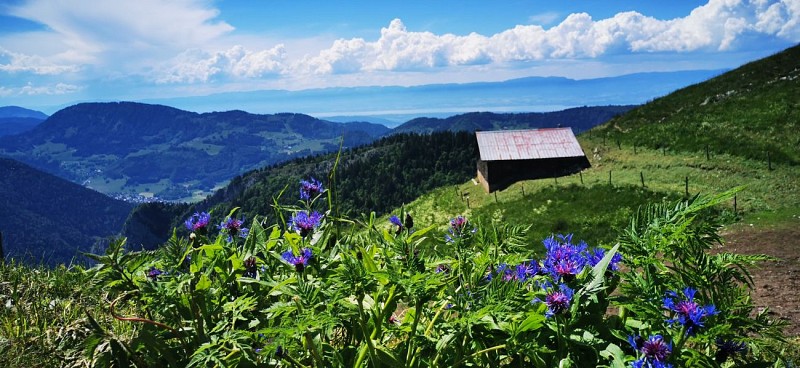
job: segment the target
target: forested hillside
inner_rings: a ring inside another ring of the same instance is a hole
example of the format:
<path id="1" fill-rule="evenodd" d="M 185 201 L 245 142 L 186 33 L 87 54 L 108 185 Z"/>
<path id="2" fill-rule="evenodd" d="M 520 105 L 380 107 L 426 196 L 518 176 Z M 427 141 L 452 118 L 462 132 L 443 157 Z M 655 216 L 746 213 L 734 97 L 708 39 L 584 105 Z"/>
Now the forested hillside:
<path id="1" fill-rule="evenodd" d="M 232 180 L 230 184 L 202 202 L 192 205 L 145 204 L 136 209 L 125 226 L 125 233 L 131 244 L 143 244 L 147 247 L 153 247 L 164 241 L 171 232 L 172 227 L 180 227 L 184 219 L 194 212 L 209 210 L 223 216 L 236 207 L 240 207 L 243 214 L 249 219 L 254 215 L 271 215 L 273 201 L 288 187 L 279 200 L 281 204 L 295 204 L 299 195 L 292 184 L 313 177 L 332 184 L 339 214 L 353 216 L 374 211 L 380 214 L 406 203 L 435 188 L 462 183 L 475 175 L 478 152 L 474 134 L 466 132 L 440 132 L 427 135 L 401 134 L 384 138 L 370 145 L 342 152 L 337 166 L 337 155 L 333 154 L 296 159 L 287 163 L 253 171 Z M 335 177 L 329 182 L 329 176 L 336 164 Z M 152 221 L 158 219 L 171 218 L 171 221 Z"/>
<path id="2" fill-rule="evenodd" d="M 342 136 L 346 148 L 368 143 L 387 132 L 388 128 L 376 124 L 358 123 L 353 125 L 329 122 L 301 114 L 256 115 L 241 111 L 216 112 L 200 114 L 159 105 L 122 102 L 118 103 L 83 103 L 60 110 L 33 129 L 20 135 L 0 137 L 0 153 L 75 182 L 83 184 L 107 194 L 120 193 L 135 195 L 142 193 L 164 199 L 189 199 L 197 192 L 206 192 L 246 171 L 294 158 L 338 149 Z"/>
<path id="3" fill-rule="evenodd" d="M 55 265 L 61 263 L 68 263 L 78 255 L 78 251 L 97 251 L 102 248 L 93 246 L 106 244 L 108 237 L 118 234 L 128 214 L 133 206 L 46 173 L 34 169 L 22 163 L 10 159 L 0 158 L 0 208 L 0 230 L 3 234 L 3 243 L 6 257 L 29 263 Z"/>

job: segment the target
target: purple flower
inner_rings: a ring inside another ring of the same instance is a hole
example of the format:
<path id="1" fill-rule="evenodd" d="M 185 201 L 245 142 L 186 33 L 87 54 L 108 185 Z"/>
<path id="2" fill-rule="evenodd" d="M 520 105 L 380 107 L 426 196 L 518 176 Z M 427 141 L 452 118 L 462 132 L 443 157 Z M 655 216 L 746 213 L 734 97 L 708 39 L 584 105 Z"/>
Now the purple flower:
<path id="1" fill-rule="evenodd" d="M 156 281 L 158 277 L 159 276 L 163 274 L 163 271 L 155 267 L 156 266 L 151 266 L 147 273 L 147 277 L 151 279 L 152 281 Z"/>
<path id="2" fill-rule="evenodd" d="M 545 313 L 545 316 L 549 318 L 563 313 L 568 310 L 571 304 L 574 292 L 571 288 L 564 284 L 559 284 L 557 288 L 548 282 L 546 282 L 541 286 L 546 292 L 544 303 L 545 303 L 548 309 Z M 532 301 L 532 303 L 538 303 L 543 302 L 537 298 Z"/>
<path id="3" fill-rule="evenodd" d="M 693 300 L 697 290 L 686 286 L 683 293 L 683 298 L 673 291 L 669 291 L 664 299 L 664 308 L 674 313 L 674 318 L 666 320 L 668 323 L 673 324 L 678 323 L 686 328 L 686 333 L 690 336 L 694 335 L 697 329 L 704 327 L 705 318 L 718 313 L 714 305 L 710 304 L 702 307 Z"/>
<path id="4" fill-rule="evenodd" d="M 672 345 L 666 342 L 661 335 L 654 335 L 645 340 L 642 337 L 638 336 L 629 336 L 628 340 L 632 347 L 640 354 L 640 358 L 632 363 L 632 367 L 671 367 L 671 365 L 666 363 L 672 351 Z"/>
<path id="5" fill-rule="evenodd" d="M 196 212 L 192 215 L 185 221 L 185 225 L 188 230 L 196 232 L 206 230 L 206 229 L 210 222 L 210 214 L 206 212 Z"/>
<path id="6" fill-rule="evenodd" d="M 584 242 L 575 245 L 571 244 L 572 235 L 559 235 L 546 238 L 543 242 L 547 252 L 542 264 L 546 271 L 556 280 L 561 280 L 568 281 L 581 272 L 588 262 L 584 254 L 587 246 Z"/>
<path id="7" fill-rule="evenodd" d="M 300 181 L 300 199 L 308 201 L 324 191 L 324 189 L 321 182 L 312 177 L 309 181 L 303 180 Z"/>
<path id="8" fill-rule="evenodd" d="M 242 227 L 245 220 L 244 216 L 240 219 L 228 217 L 225 221 L 221 222 L 218 226 L 218 229 L 228 232 L 228 240 L 229 242 L 233 241 L 234 237 L 246 238 L 250 229 Z"/>
<path id="9" fill-rule="evenodd" d="M 282 253 L 282 258 L 288 263 L 294 266 L 297 272 L 303 272 L 305 266 L 307 266 L 309 261 L 313 256 L 312 250 L 308 248 L 304 248 L 300 250 L 300 255 L 295 255 L 291 249 L 287 250 L 286 252 Z"/>
<path id="10" fill-rule="evenodd" d="M 308 211 L 300 211 L 290 218 L 290 225 L 304 237 L 310 233 L 310 232 L 319 225 L 323 215 L 316 211 L 309 214 Z"/>
<path id="11" fill-rule="evenodd" d="M 458 216 L 450 220 L 449 234 L 445 234 L 445 240 L 449 243 L 454 242 L 456 238 L 460 238 L 467 234 L 465 232 L 469 225 L 468 220 L 463 216 Z M 469 233 L 475 233 L 477 230 L 477 228 L 473 228 Z"/>
<path id="12" fill-rule="evenodd" d="M 747 346 L 745 342 L 738 342 L 731 340 L 724 340 L 721 338 L 717 338 L 716 341 L 717 351 L 715 355 L 715 360 L 720 364 L 724 363 L 728 358 L 733 356 L 738 353 L 745 354 L 747 350 Z"/>

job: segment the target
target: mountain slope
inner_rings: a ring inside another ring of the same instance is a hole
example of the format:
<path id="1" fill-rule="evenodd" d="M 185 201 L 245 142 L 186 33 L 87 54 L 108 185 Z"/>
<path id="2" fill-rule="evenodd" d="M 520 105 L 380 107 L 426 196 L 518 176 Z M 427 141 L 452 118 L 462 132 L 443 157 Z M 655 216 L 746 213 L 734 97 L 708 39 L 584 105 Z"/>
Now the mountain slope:
<path id="1" fill-rule="evenodd" d="M 0 157 L 0 194 L 0 230 L 3 234 L 3 244 L 6 257 L 37 264 L 43 262 L 51 265 L 70 262 L 77 255 L 77 251 L 90 251 L 95 246 L 102 245 L 107 237 L 118 234 L 132 207 L 130 204 L 112 199 L 102 194 L 35 169 L 20 162 Z"/>
<path id="2" fill-rule="evenodd" d="M 704 82 L 684 88 L 669 95 L 655 100 L 609 122 L 595 131 L 599 134 L 618 139 L 629 145 L 637 144 L 655 148 L 665 147 L 671 150 L 702 152 L 707 145 L 710 153 L 725 153 L 741 157 L 794 164 L 800 163 L 800 52 L 800 46 L 795 46 L 777 54 L 745 65 Z"/>
<path id="3" fill-rule="evenodd" d="M 32 130 L 16 136 L 0 137 L 0 152 L 50 172 L 107 193 L 145 193 L 167 199 L 189 198 L 195 191 L 207 191 L 245 171 L 308 154 L 337 150 L 343 135 L 345 147 L 364 144 L 389 131 L 386 127 L 365 123 L 350 125 L 329 122 L 300 114 L 255 115 L 240 111 L 219 112 L 200 114 L 158 105 L 122 102 L 118 103 L 88 103 L 76 105 L 59 111 Z"/>
<path id="4" fill-rule="evenodd" d="M 18 134 L 30 130 L 47 118 L 47 115 L 39 111 L 31 110 L 16 106 L 2 106 L 0 109 L 0 137 L 4 136 Z"/>
<path id="5" fill-rule="evenodd" d="M 297 204 L 296 182 L 316 176 L 327 188 L 333 184 L 328 180 L 332 169 L 336 164 L 334 196 L 337 204 L 336 213 L 355 216 L 372 211 L 382 214 L 435 188 L 464 182 L 475 175 L 475 164 L 478 154 L 476 141 L 473 132 L 439 132 L 425 135 L 408 134 L 392 135 L 368 145 L 343 152 L 337 165 L 337 155 L 333 154 L 301 158 L 292 161 L 250 172 L 235 178 L 226 186 L 204 201 L 189 205 L 167 205 L 154 203 L 144 204 L 136 208 L 125 225 L 124 235 L 128 237 L 130 244 L 142 244 L 148 248 L 163 243 L 170 234 L 172 227 L 182 227 L 182 221 L 194 212 L 211 210 L 218 221 L 232 209 L 237 207 L 241 208 L 240 212 L 250 219 L 255 215 L 274 216 L 273 202 L 288 185 L 289 189 L 277 201 L 285 206 Z"/>
<path id="6" fill-rule="evenodd" d="M 0 106 L 0 118 L 9 118 L 13 117 L 22 118 L 33 118 L 41 120 L 45 120 L 48 116 L 40 111 L 32 110 L 24 108 L 17 106 Z"/>
<path id="7" fill-rule="evenodd" d="M 635 107 L 636 106 L 598 106 L 594 107 L 581 107 L 552 112 L 540 113 L 505 113 L 477 112 L 452 116 L 444 119 L 434 118 L 417 118 L 409 121 L 392 130 L 392 133 L 428 133 L 438 131 L 482 131 L 508 129 L 520 129 L 566 127 L 571 127 L 576 134 L 596 126 Z"/>

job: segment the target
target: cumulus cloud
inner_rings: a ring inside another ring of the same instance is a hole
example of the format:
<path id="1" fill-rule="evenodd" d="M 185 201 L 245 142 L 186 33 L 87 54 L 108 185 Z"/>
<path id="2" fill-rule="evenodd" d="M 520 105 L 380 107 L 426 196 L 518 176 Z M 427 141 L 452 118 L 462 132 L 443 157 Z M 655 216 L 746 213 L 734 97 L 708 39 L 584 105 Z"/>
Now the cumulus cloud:
<path id="1" fill-rule="evenodd" d="M 22 72 L 29 72 L 40 75 L 47 75 L 60 74 L 68 72 L 76 72 L 80 70 L 79 66 L 70 64 L 62 65 L 57 64 L 37 55 L 27 55 L 10 51 L 0 47 L 0 71 L 13 73 Z"/>
<path id="2" fill-rule="evenodd" d="M 371 42 L 360 38 L 336 40 L 331 47 L 303 60 L 299 69 L 320 74 L 352 73 L 359 72 L 420 70 L 449 66 L 521 62 L 551 59 L 593 58 L 616 53 L 688 52 L 695 51 L 725 51 L 742 47 L 738 44 L 744 35 L 757 35 L 781 38 L 790 42 L 800 42 L 800 1 L 794 0 L 769 1 L 765 0 L 711 0 L 706 4 L 695 9 L 685 17 L 667 20 L 661 20 L 635 12 L 624 12 L 607 19 L 596 20 L 586 13 L 571 14 L 560 23 L 548 29 L 538 25 L 521 25 L 490 36 L 472 33 L 466 36 L 409 31 L 400 19 L 392 20 L 388 27 L 382 29 L 379 39 Z"/>
<path id="3" fill-rule="evenodd" d="M 0 86 L 0 96 L 6 97 L 19 96 L 23 95 L 27 96 L 42 95 L 60 95 L 72 93 L 82 90 L 82 87 L 70 84 L 63 83 L 59 83 L 52 85 L 45 85 L 37 86 L 29 83 L 21 87 L 8 87 Z"/>
<path id="4" fill-rule="evenodd" d="M 281 44 L 267 50 L 254 51 L 248 50 L 239 44 L 227 50 L 218 52 L 209 52 L 197 49 L 188 50 L 167 62 L 161 69 L 157 71 L 155 80 L 159 83 L 184 83 L 207 82 L 216 76 L 221 76 L 235 78 L 258 78 L 271 75 L 279 75 L 283 70 L 283 60 L 285 56 L 285 47 Z"/>

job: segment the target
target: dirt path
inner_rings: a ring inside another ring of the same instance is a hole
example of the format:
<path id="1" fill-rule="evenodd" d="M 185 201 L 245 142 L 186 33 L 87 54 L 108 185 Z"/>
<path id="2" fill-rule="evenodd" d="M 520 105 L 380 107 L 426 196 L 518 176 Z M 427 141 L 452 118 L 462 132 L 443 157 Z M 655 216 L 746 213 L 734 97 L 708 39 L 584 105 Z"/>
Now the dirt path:
<path id="1" fill-rule="evenodd" d="M 788 223 L 777 226 L 754 227 L 748 224 L 738 224 L 729 228 L 721 233 L 727 244 L 720 251 L 744 254 L 765 254 L 777 258 L 777 261 L 764 263 L 760 268 L 751 270 L 755 285 L 753 300 L 757 308 L 770 307 L 770 315 L 790 323 L 785 330 L 786 336 L 800 336 L 800 218 Z"/>

